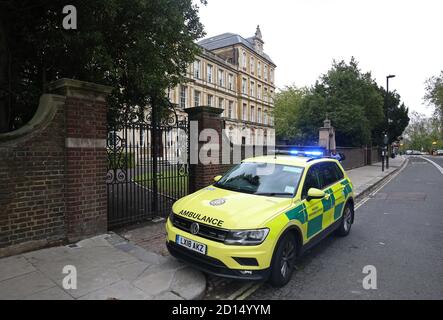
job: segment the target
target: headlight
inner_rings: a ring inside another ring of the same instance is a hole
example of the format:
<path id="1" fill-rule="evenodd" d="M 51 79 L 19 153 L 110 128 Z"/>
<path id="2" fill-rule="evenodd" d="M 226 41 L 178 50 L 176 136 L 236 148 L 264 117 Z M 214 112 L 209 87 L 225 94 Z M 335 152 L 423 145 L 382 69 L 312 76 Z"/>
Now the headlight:
<path id="1" fill-rule="evenodd" d="M 269 228 L 264 228 L 266 229 L 248 230 L 234 231 L 230 231 L 227 236 L 224 243 L 230 245 L 258 245 L 262 243 L 266 238 L 269 232 Z"/>

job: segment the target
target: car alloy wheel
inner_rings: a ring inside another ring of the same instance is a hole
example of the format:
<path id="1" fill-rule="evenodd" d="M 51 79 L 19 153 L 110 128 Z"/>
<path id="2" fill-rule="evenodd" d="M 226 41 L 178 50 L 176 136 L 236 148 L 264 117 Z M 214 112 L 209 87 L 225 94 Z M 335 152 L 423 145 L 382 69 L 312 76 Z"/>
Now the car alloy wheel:
<path id="1" fill-rule="evenodd" d="M 346 207 L 344 215 L 344 229 L 347 233 L 351 227 L 352 223 L 352 216 L 350 207 Z"/>
<path id="2" fill-rule="evenodd" d="M 280 266 L 281 266 L 280 271 L 282 276 L 286 279 L 290 274 L 294 266 L 295 251 L 295 247 L 292 241 L 288 240 L 285 242 L 284 247 L 282 254 Z"/>

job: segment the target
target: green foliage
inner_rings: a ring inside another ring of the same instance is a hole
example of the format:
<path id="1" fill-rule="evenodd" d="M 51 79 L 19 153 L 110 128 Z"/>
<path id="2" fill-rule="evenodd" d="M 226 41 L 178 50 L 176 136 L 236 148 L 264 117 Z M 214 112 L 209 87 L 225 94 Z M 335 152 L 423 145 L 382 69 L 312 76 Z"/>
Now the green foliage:
<path id="1" fill-rule="evenodd" d="M 310 144 L 318 140 L 318 128 L 323 125 L 323 121 L 327 116 L 331 121 L 336 130 L 336 140 L 338 145 L 343 146 L 359 146 L 371 143 L 372 136 L 376 127 L 380 125 L 384 120 L 383 109 L 383 98 L 378 90 L 377 86 L 370 73 L 362 73 L 358 67 L 358 64 L 353 57 L 348 64 L 343 61 L 337 62 L 334 61 L 332 67 L 326 74 L 322 75 L 316 83 L 310 90 L 304 101 L 302 108 L 304 112 L 301 115 L 300 123 L 302 126 L 301 130 L 305 132 L 304 142 Z"/>
<path id="2" fill-rule="evenodd" d="M 192 62 L 199 49 L 194 41 L 204 36 L 203 25 L 199 22 L 198 7 L 189 0 L 73 0 L 68 2 L 60 0 L 49 1 L 45 0 L 0 1 L 0 35 L 2 29 L 7 36 L 5 41 L 0 37 L 0 53 L 6 50 L 10 53 L 9 66 L 11 70 L 11 82 L 14 93 L 14 113 L 8 115 L 8 119 L 17 120 L 10 122 L 10 127 L 18 127 L 18 122 L 27 122 L 35 111 L 39 96 L 45 89 L 46 83 L 62 77 L 78 79 L 112 86 L 114 90 L 110 98 L 109 120 L 118 123 L 122 116 L 132 118 L 143 112 L 143 107 L 148 105 L 165 106 L 168 102 L 164 97 L 167 89 L 183 81 L 187 65 Z M 67 3 L 77 7 L 78 30 L 63 30 L 62 23 L 64 16 L 62 9 Z M 5 70 L 0 64 L 0 72 Z M 200 0 L 204 5 L 207 0 Z M 0 81 L 5 78 L 0 76 Z"/>
<path id="3" fill-rule="evenodd" d="M 425 100 L 429 103 L 435 107 L 435 115 L 439 120 L 439 129 L 441 137 L 443 138 L 443 71 L 441 71 L 440 75 L 436 77 L 432 77 L 426 81 L 426 91 Z"/>
<path id="4" fill-rule="evenodd" d="M 302 112 L 301 107 L 303 100 L 307 92 L 306 88 L 300 89 L 294 86 L 289 86 L 275 95 L 274 101 L 275 105 L 274 110 L 274 117 L 275 121 L 276 135 L 280 137 L 284 137 L 292 143 L 296 143 L 301 140 L 302 140 L 303 134 L 300 128 L 299 123 L 300 113 Z"/>
<path id="5" fill-rule="evenodd" d="M 108 168 L 121 169 L 130 169 L 135 168 L 135 154 L 133 153 L 115 153 L 111 151 L 112 152 L 108 152 Z"/>
<path id="6" fill-rule="evenodd" d="M 377 86 L 370 73 L 362 73 L 353 57 L 349 63 L 342 61 L 333 63 L 332 68 L 325 74 L 321 76 L 314 86 L 309 89 L 298 89 L 294 87 L 288 87 L 276 95 L 275 106 L 276 130 L 277 137 L 282 140 L 289 140 L 295 144 L 313 145 L 317 143 L 319 128 L 323 126 L 323 122 L 328 116 L 336 130 L 336 143 L 341 146 L 358 146 L 382 143 L 382 138 L 388 126 L 385 115 L 390 119 L 388 132 L 392 142 L 396 140 L 403 132 L 409 122 L 408 111 L 404 104 L 400 104 L 400 95 L 390 92 L 385 102 L 386 95 L 384 89 Z"/>
<path id="7" fill-rule="evenodd" d="M 421 151 L 422 149 L 429 152 L 433 149 L 443 149 L 443 140 L 440 134 L 439 129 L 439 123 L 438 119 L 434 118 L 429 118 L 422 114 L 415 112 L 411 112 L 411 122 L 405 131 L 404 144 L 404 149 L 408 149 Z M 432 142 L 438 143 L 434 146 L 433 146 Z"/>
<path id="8" fill-rule="evenodd" d="M 389 143 L 396 141 L 401 137 L 406 127 L 408 126 L 410 119 L 408 115 L 409 111 L 407 107 L 401 102 L 401 98 L 399 94 L 395 91 L 394 92 L 390 91 L 388 95 L 386 95 L 386 91 L 383 87 L 379 87 L 379 91 L 382 96 L 385 97 L 385 102 L 383 107 L 384 113 L 387 117 L 384 122 L 375 128 L 374 133 L 374 143 L 378 145 L 382 145 L 383 137 L 386 132 L 386 128 L 388 128 L 387 132 L 389 139 Z"/>

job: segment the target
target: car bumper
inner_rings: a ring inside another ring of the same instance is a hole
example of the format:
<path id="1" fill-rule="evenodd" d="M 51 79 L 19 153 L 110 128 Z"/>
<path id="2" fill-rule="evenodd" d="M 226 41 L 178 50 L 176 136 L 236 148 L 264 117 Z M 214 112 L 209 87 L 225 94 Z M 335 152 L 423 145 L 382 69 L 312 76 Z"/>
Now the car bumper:
<path id="1" fill-rule="evenodd" d="M 167 238 L 166 244 L 168 249 L 172 256 L 184 261 L 198 269 L 213 275 L 237 279 L 254 280 L 266 280 L 269 275 L 269 268 L 273 250 L 271 243 L 268 239 L 259 246 L 229 246 L 221 243 L 198 237 L 179 229 L 172 225 L 168 219 L 166 224 Z M 178 245 L 175 241 L 177 235 L 205 244 L 207 247 L 207 254 L 201 254 Z M 255 264 L 245 263 L 238 259 L 249 259 L 255 261 Z"/>
<path id="2" fill-rule="evenodd" d="M 170 241 L 167 241 L 167 248 L 171 255 L 180 260 L 181 260 L 197 269 L 209 274 L 216 275 L 216 276 L 242 280 L 258 281 L 265 280 L 269 277 L 269 269 L 257 270 L 246 270 L 230 269 L 219 260 L 211 257 L 193 252 Z"/>

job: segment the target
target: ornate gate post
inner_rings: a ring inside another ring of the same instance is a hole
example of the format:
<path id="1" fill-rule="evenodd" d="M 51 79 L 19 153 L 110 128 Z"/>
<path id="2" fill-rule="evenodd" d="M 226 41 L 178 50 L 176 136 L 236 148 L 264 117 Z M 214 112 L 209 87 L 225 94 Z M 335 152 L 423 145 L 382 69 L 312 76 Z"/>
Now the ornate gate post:
<path id="1" fill-rule="evenodd" d="M 107 127 L 107 107 L 106 98 L 113 88 L 91 83 L 68 79 L 60 79 L 50 84 L 49 89 L 53 92 L 66 96 L 65 107 L 65 126 L 66 130 L 65 143 L 65 199 L 66 213 L 65 217 L 68 241 L 75 241 L 93 235 L 107 232 L 107 192 L 106 188 L 107 154 L 106 149 Z"/>

